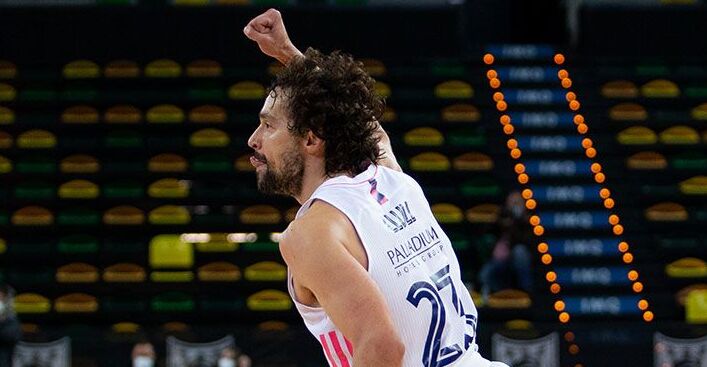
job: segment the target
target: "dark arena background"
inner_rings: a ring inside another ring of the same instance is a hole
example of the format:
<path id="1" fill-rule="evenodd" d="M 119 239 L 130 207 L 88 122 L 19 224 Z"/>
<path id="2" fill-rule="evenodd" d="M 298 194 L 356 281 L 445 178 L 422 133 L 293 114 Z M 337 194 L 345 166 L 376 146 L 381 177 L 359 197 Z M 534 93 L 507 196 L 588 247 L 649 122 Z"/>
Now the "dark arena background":
<path id="1" fill-rule="evenodd" d="M 515 366 L 706 366 L 707 350 L 707 7 L 699 0 L 182 0 L 0 0 L 0 279 L 11 288 L 1 288 L 0 353 L 10 353 L 13 336 L 5 334 L 16 314 L 23 335 L 14 349 L 13 366 L 145 366 L 148 358 L 158 366 L 228 366 L 224 359 L 258 367 L 326 366 L 320 343 L 307 332 L 286 291 L 286 270 L 276 242 L 298 208 L 295 200 L 258 194 L 247 139 L 255 128 L 268 85 L 280 68 L 241 33 L 248 21 L 271 6 L 281 10 L 291 39 L 302 49 L 342 50 L 362 61 L 388 103 L 383 122 L 402 168 L 422 185 L 437 219 L 453 241 L 465 282 L 479 310 L 478 343 L 482 355 Z"/>

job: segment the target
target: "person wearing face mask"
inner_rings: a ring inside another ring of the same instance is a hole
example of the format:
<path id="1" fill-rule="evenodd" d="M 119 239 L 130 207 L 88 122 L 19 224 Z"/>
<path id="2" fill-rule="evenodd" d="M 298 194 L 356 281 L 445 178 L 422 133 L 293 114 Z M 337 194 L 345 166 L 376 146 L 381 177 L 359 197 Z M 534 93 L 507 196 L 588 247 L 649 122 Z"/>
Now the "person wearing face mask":
<path id="1" fill-rule="evenodd" d="M 221 353 L 220 357 L 217 364 L 217 367 L 251 367 L 251 359 L 246 355 L 238 352 L 233 348 L 228 347 L 224 349 Z"/>
<path id="2" fill-rule="evenodd" d="M 147 341 L 138 343 L 133 347 L 132 354 L 132 367 L 153 367 L 155 363 L 156 354 L 153 345 Z"/>
<path id="3" fill-rule="evenodd" d="M 532 263 L 531 254 L 528 248 L 532 241 L 532 229 L 529 222 L 529 215 L 525 207 L 525 202 L 520 193 L 515 191 L 509 194 L 502 212 L 498 221 L 499 236 L 493 250 L 491 259 L 482 267 L 479 273 L 479 279 L 482 285 L 482 291 L 484 295 L 504 289 L 511 288 L 519 288 L 526 292 L 532 292 Z"/>
<path id="4" fill-rule="evenodd" d="M 14 290 L 8 284 L 0 284 L 0 367 L 10 367 L 12 364 L 12 356 L 15 346 L 22 336 L 20 323 L 14 311 Z"/>

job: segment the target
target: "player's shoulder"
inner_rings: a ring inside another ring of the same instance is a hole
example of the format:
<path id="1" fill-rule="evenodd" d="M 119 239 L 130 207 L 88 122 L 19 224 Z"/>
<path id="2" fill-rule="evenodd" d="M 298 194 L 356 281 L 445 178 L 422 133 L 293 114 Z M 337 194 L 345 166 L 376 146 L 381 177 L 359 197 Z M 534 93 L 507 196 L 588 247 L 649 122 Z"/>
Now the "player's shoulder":
<path id="1" fill-rule="evenodd" d="M 349 226 L 352 226 L 345 214 L 332 205 L 322 200 L 315 200 L 304 214 L 292 221 L 284 233 L 280 242 L 280 247 L 311 247 L 342 240 L 346 234 Z"/>

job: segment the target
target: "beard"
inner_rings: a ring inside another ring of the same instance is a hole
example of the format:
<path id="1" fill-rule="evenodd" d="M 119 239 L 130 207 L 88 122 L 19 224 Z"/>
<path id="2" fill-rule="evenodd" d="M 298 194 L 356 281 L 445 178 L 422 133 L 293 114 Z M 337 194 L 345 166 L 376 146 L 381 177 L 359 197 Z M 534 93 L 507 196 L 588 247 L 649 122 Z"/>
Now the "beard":
<path id="1" fill-rule="evenodd" d="M 276 171 L 267 160 L 265 163 L 266 167 L 264 172 L 257 172 L 257 186 L 259 191 L 266 194 L 292 196 L 296 196 L 301 193 L 303 180 L 304 168 L 303 158 L 294 148 L 283 153 L 280 160 L 282 169 Z"/>

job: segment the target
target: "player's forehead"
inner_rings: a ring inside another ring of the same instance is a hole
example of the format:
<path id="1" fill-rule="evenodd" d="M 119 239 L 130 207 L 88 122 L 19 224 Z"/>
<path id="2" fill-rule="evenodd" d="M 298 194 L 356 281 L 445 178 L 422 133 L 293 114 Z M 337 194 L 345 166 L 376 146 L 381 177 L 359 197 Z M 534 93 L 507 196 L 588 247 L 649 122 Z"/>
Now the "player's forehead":
<path id="1" fill-rule="evenodd" d="M 260 115 L 261 120 L 267 120 L 273 122 L 284 121 L 287 117 L 289 115 L 287 107 L 287 96 L 283 93 L 281 89 L 277 88 L 269 93 L 264 102 L 259 115 Z"/>

